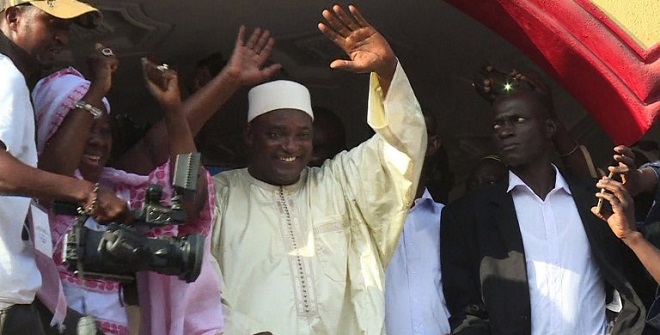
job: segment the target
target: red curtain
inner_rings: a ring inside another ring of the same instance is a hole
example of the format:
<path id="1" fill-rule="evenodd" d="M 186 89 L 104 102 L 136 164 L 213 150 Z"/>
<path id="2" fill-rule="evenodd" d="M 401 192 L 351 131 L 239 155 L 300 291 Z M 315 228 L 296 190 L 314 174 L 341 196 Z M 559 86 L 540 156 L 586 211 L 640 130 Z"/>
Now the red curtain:
<path id="1" fill-rule="evenodd" d="M 644 49 L 638 45 L 611 19 L 588 0 L 561 0 L 557 1 L 537 0 L 444 0 L 484 24 L 514 44 L 574 96 L 604 129 L 615 143 L 631 145 L 638 140 L 652 125 L 660 110 L 660 42 L 649 49 Z"/>

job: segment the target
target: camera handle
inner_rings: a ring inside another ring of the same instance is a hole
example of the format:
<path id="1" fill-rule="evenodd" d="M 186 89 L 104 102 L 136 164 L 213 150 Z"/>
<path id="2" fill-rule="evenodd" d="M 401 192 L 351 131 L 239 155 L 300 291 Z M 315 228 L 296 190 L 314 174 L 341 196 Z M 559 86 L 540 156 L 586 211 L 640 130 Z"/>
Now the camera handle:
<path id="1" fill-rule="evenodd" d="M 193 153 L 178 154 L 176 159 L 172 184 L 174 187 L 174 193 L 172 199 L 172 209 L 181 209 L 182 201 L 193 199 L 196 192 L 197 182 L 199 175 L 199 171 L 201 164 L 201 154 L 197 152 Z"/>
<path id="2" fill-rule="evenodd" d="M 156 226 L 175 225 L 184 224 L 187 220 L 186 214 L 183 208 L 183 200 L 192 200 L 195 196 L 201 163 L 201 153 L 177 154 L 172 181 L 173 190 L 171 201 L 171 205 L 168 207 L 161 205 L 163 187 L 157 184 L 152 184 L 148 185 L 145 193 L 145 199 L 141 208 L 133 213 L 136 220 L 143 222 L 152 227 Z"/>

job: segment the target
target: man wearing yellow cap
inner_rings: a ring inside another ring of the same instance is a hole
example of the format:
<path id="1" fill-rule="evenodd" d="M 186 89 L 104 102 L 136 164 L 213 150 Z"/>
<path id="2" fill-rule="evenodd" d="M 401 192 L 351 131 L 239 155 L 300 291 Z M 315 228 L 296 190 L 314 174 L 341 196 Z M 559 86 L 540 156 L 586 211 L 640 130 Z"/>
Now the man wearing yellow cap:
<path id="1" fill-rule="evenodd" d="M 223 298 L 225 317 L 225 335 L 272 333 L 276 335 L 337 334 L 384 334 L 384 268 L 395 250 L 405 218 L 415 195 L 426 145 L 425 123 L 419 105 L 403 70 L 386 40 L 362 16 L 354 6 L 348 13 L 335 6 L 322 14 L 327 23 L 319 23 L 319 29 L 350 56 L 350 60 L 335 60 L 329 66 L 358 73 L 371 73 L 368 121 L 377 134 L 352 150 L 342 152 L 319 167 L 307 168 L 312 152 L 312 126 L 313 114 L 308 90 L 300 84 L 289 81 L 274 81 L 257 86 L 249 92 L 248 124 L 246 134 L 251 157 L 248 168 L 220 173 L 214 177 L 217 215 L 212 238 L 212 251 L 219 262 L 223 278 Z"/>
<path id="2" fill-rule="evenodd" d="M 42 64 L 52 62 L 55 57 L 68 42 L 68 28 L 74 22 L 92 28 L 101 18 L 100 12 L 89 5 L 73 0 L 26 1 L 22 0 L 0 0 L 0 75 L 0 149 L 0 209 L 0 335 L 45 334 L 33 305 L 34 298 L 42 283 L 36 262 L 53 255 L 47 221 L 31 203 L 31 197 L 46 201 L 61 200 L 77 203 L 101 221 L 128 221 L 130 213 L 124 201 L 86 181 L 49 173 L 36 168 L 37 164 L 34 111 L 30 101 L 28 85 L 36 78 Z M 61 322 L 63 317 L 61 307 L 54 322 Z M 27 228 L 26 217 L 30 217 L 33 228 Z"/>

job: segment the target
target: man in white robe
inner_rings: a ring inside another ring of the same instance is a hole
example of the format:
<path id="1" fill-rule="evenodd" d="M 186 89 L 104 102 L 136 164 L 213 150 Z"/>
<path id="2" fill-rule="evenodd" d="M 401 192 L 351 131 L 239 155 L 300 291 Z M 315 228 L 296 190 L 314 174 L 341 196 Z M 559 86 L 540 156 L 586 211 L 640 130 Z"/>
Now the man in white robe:
<path id="1" fill-rule="evenodd" d="M 276 335 L 331 334 L 385 334 L 384 317 L 384 269 L 396 248 L 406 216 L 415 195 L 427 142 L 423 115 L 407 78 L 386 40 L 351 5 L 349 14 L 337 6 L 322 13 L 327 23 L 319 23 L 319 29 L 350 56 L 350 60 L 335 60 L 330 66 L 358 73 L 371 72 L 367 121 L 377 134 L 352 150 L 342 152 L 319 168 L 306 167 L 312 152 L 312 112 L 309 93 L 302 85 L 287 81 L 278 81 L 259 85 L 250 91 L 247 136 L 251 156 L 249 168 L 221 173 L 215 176 L 217 219 L 212 236 L 212 251 L 219 263 L 223 277 L 223 299 L 227 335 L 269 333 Z"/>

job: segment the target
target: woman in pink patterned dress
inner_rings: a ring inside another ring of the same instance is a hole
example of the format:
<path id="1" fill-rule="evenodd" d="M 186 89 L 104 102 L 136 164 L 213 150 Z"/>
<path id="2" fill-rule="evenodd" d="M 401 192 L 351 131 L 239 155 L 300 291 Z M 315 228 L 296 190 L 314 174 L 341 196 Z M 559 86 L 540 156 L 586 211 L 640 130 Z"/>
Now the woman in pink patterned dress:
<path id="1" fill-rule="evenodd" d="M 163 199 L 170 199 L 172 195 L 171 180 L 172 161 L 178 154 L 196 151 L 187 121 L 179 108 L 181 102 L 176 73 L 168 69 L 161 71 L 147 61 L 144 70 L 152 75 L 146 76 L 149 89 L 165 111 L 165 121 L 169 143 L 160 143 L 167 148 L 168 156 L 153 158 L 157 164 L 148 175 L 137 175 L 105 166 L 110 154 L 112 143 L 108 103 L 104 96 L 110 88 L 113 73 L 118 63 L 113 56 L 104 56 L 98 52 L 89 58 L 93 74 L 91 83 L 73 68 L 63 69 L 41 80 L 35 88 L 33 95 L 37 117 L 38 147 L 41 168 L 64 174 L 68 174 L 98 183 L 99 187 L 112 190 L 121 198 L 127 200 L 131 209 L 135 210 L 141 208 L 147 184 L 158 184 L 163 187 Z M 222 332 L 222 315 L 219 290 L 215 289 L 219 279 L 215 263 L 206 246 L 201 276 L 193 283 L 187 284 L 176 277 L 147 272 L 138 273 L 138 288 L 141 300 L 142 334 L 216 334 Z M 73 227 L 76 218 L 49 212 L 54 249 L 54 259 L 59 267 L 63 290 L 70 308 L 95 317 L 100 328 L 107 334 L 129 335 L 128 320 L 119 282 L 107 279 L 91 278 L 82 279 L 72 274 L 61 262 L 63 236 Z M 210 177 L 204 171 L 198 181 L 198 191 L 194 200 L 183 203 L 189 220 L 185 225 L 151 229 L 149 236 L 176 236 L 193 233 L 209 234 L 214 199 L 209 198 Z M 90 217 L 85 224 L 90 229 L 103 231 L 106 229 Z"/>
<path id="2" fill-rule="evenodd" d="M 245 40 L 245 28 L 241 26 L 232 56 L 224 69 L 203 88 L 181 104 L 176 74 L 164 67 L 160 78 L 154 64 L 145 64 L 152 75 L 147 81 L 150 91 L 165 110 L 165 119 L 152 127 L 145 137 L 115 162 L 122 170 L 105 167 L 111 142 L 106 113 L 98 120 L 94 120 L 89 111 L 73 107 L 80 100 L 109 112 L 109 106 L 104 98 L 112 84 L 112 76 L 117 66 L 116 58 L 95 51 L 89 59 L 91 84 L 73 69 L 62 70 L 42 80 L 35 89 L 33 98 L 37 112 L 38 146 L 42 168 L 87 179 L 98 181 L 101 187 L 108 187 L 130 202 L 131 209 L 139 209 L 144 199 L 144 190 L 147 184 L 157 183 L 164 187 L 163 198 L 169 199 L 171 195 L 169 158 L 178 152 L 194 152 L 194 145 L 191 141 L 210 117 L 240 88 L 262 82 L 279 70 L 280 64 L 265 65 L 275 43 L 267 31 L 257 29 Z M 206 240 L 202 270 L 199 278 L 189 285 L 175 277 L 141 272 L 138 277 L 141 319 L 140 334 L 167 335 L 202 335 L 222 333 L 222 318 L 217 265 L 208 248 L 210 243 Z M 127 334 L 126 312 L 121 303 L 119 283 L 108 280 L 80 280 L 63 270 L 62 283 L 68 295 L 69 305 L 80 310 L 84 300 L 87 313 L 97 316 L 100 325 L 107 334 Z M 190 219 L 185 225 L 152 230 L 151 235 L 201 233 L 206 235 L 210 228 L 214 191 L 198 192 L 212 186 L 207 176 L 200 179 L 203 187 L 198 186 L 197 202 L 186 208 Z M 71 217 L 50 215 L 55 250 L 61 250 L 62 235 L 74 224 Z M 99 228 L 89 219 L 86 226 Z M 98 314 L 92 312 L 92 307 L 98 307 Z M 206 200 L 201 193 L 210 195 Z M 93 299 L 82 299 L 94 295 Z"/>

